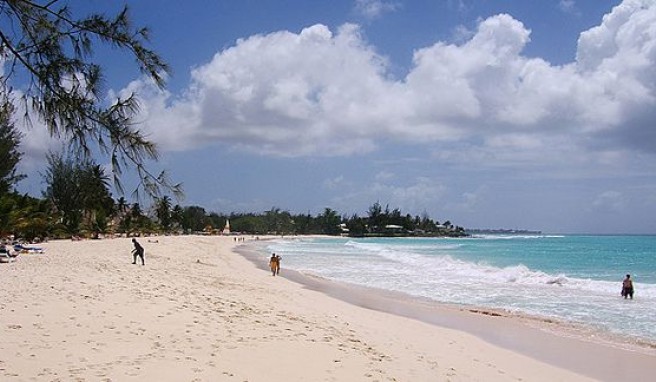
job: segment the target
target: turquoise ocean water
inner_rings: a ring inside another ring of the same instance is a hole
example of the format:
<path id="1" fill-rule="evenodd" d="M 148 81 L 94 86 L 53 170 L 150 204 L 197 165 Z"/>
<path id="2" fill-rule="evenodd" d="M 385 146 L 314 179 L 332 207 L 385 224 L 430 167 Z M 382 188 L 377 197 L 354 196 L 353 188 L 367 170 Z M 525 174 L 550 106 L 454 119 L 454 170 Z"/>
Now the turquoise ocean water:
<path id="1" fill-rule="evenodd" d="M 656 343 L 656 236 L 586 236 L 532 235 L 522 236 L 483 235 L 462 239 L 430 238 L 392 238 L 370 239 L 338 238 L 294 238 L 269 241 L 263 251 L 281 254 L 283 267 L 332 280 L 399 292 L 439 302 L 505 310 L 510 312 L 550 318 L 621 336 L 626 339 Z M 624 300 L 620 295 L 621 281 L 628 272 L 633 276 L 636 293 L 633 300 Z"/>

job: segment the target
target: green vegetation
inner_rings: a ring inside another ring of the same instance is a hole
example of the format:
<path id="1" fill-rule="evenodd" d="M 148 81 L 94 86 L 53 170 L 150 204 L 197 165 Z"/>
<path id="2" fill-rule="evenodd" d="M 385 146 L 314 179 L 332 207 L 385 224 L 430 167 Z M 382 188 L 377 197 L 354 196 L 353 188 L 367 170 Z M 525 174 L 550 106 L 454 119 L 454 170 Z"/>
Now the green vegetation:
<path id="1" fill-rule="evenodd" d="M 430 235 L 463 236 L 465 230 L 447 223 L 440 225 L 427 217 L 403 216 L 398 209 L 390 211 L 375 203 L 366 217 L 353 216 L 348 218 L 329 208 L 318 215 L 296 215 L 274 208 L 261 214 L 235 213 L 228 215 L 206 212 L 202 207 L 173 205 L 169 195 L 181 196 L 181 185 L 170 183 L 165 173 L 154 174 L 145 166 L 149 161 L 158 159 L 157 149 L 136 127 L 134 121 L 139 105 L 135 93 L 107 102 L 104 98 L 102 66 L 93 59 L 94 47 L 109 46 L 124 51 L 135 60 L 140 71 L 162 88 L 169 68 L 155 52 L 147 48 L 148 29 L 133 27 L 126 7 L 113 18 L 99 13 L 77 18 L 70 8 L 57 1 L 0 0 L 0 51 L 5 69 L 0 76 L 0 237 L 12 235 L 30 241 L 37 238 L 99 237 L 103 235 L 123 234 L 127 235 L 183 233 L 215 233 L 221 230 L 229 218 L 232 231 L 248 234 L 316 234 L 366 236 Z M 53 136 L 70 139 L 69 153 L 50 153 L 47 159 L 48 167 L 43 176 L 45 188 L 41 199 L 15 192 L 15 184 L 25 177 L 17 172 L 17 166 L 23 154 L 19 150 L 21 138 L 13 123 L 17 108 L 25 121 L 38 118 Z M 133 196 L 140 201 L 139 190 L 145 191 L 155 202 L 147 211 L 138 203 L 129 204 L 125 198 L 114 199 L 110 191 L 111 179 L 119 193 L 124 194 L 120 178 L 125 167 L 134 168 L 140 180 Z M 110 175 L 92 159 L 100 157 L 111 163 Z"/>
<path id="2" fill-rule="evenodd" d="M 107 179 L 101 167 L 90 161 L 80 162 L 54 155 L 49 158 L 49 168 L 44 177 L 46 188 L 43 200 L 12 192 L 3 193 L 0 197 L 0 237 L 11 236 L 30 241 L 35 239 L 80 237 L 97 238 L 107 235 L 137 236 L 159 234 L 220 234 L 229 220 L 231 233 L 258 235 L 303 235 L 310 234 L 343 235 L 360 237 L 403 236 L 443 236 L 458 237 L 465 236 L 465 229 L 453 225 L 448 221 L 440 224 L 425 215 L 421 217 L 402 214 L 399 209 L 382 208 L 379 203 L 372 204 L 366 217 L 355 215 L 350 217 L 342 216 L 330 208 L 315 216 L 308 214 L 295 214 L 276 208 L 260 213 L 232 213 L 228 215 L 205 211 L 203 207 L 172 205 L 169 197 L 159 198 L 145 211 L 139 203 L 128 204 L 124 197 L 114 200 L 111 196 Z"/>
<path id="3" fill-rule="evenodd" d="M 231 231 L 247 234 L 273 234 L 280 235 L 313 234 L 363 236 L 465 236 L 464 228 L 454 227 L 448 220 L 441 225 L 425 215 L 421 217 L 402 214 L 399 209 L 390 210 L 376 203 L 371 206 L 366 217 L 355 215 L 349 217 L 343 216 L 329 207 L 315 217 L 309 214 L 295 214 L 275 208 L 260 214 L 250 213 L 234 213 L 224 215 L 213 212 L 208 213 L 203 207 L 172 205 L 171 197 L 165 196 L 154 199 L 154 203 L 145 211 L 139 203 L 130 204 L 123 196 L 115 200 L 111 195 L 109 177 L 103 168 L 92 160 L 52 153 L 48 155 L 48 167 L 42 176 L 45 186 L 42 199 L 18 194 L 13 187 L 23 177 L 15 173 L 20 154 L 17 150 L 19 139 L 8 122 L 0 120 L 0 157 L 15 159 L 2 162 L 0 179 L 0 238 L 11 235 L 30 241 L 37 238 L 68 238 L 76 236 L 95 238 L 105 235 L 187 234 L 192 233 L 217 234 L 230 221 Z"/>
<path id="4" fill-rule="evenodd" d="M 21 136 L 10 119 L 13 113 L 13 104 L 0 101 L 0 195 L 4 194 L 12 188 L 14 184 L 24 178 L 24 176 L 16 173 L 16 167 L 19 162 L 22 155 L 18 150 Z"/>
<path id="5" fill-rule="evenodd" d="M 95 12 L 81 17 L 75 15 L 69 6 L 58 1 L 0 0 L 0 52 L 3 68 L 0 74 L 0 235 L 14 234 L 28 240 L 38 237 L 63 237 L 77 235 L 96 237 L 100 234 L 117 230 L 146 232 L 156 229 L 151 219 L 142 215 L 137 204 L 128 209 L 123 198 L 116 203 L 110 194 L 108 183 L 113 179 L 114 186 L 122 194 L 121 176 L 125 168 L 132 168 L 140 179 L 133 193 L 137 200 L 142 192 L 155 199 L 169 193 L 181 197 L 181 184 L 171 184 L 164 172 L 152 173 L 145 164 L 158 159 L 157 149 L 138 129 L 133 119 L 140 107 L 136 94 L 128 94 L 106 101 L 102 66 L 94 57 L 94 49 L 108 47 L 123 52 L 135 60 L 137 69 L 161 89 L 169 69 L 158 54 L 148 48 L 148 29 L 133 26 L 126 6 L 115 17 Z M 16 171 L 23 154 L 19 149 L 22 136 L 12 123 L 17 116 L 30 125 L 37 120 L 54 137 L 68 139 L 68 154 L 50 154 L 44 179 L 47 186 L 41 199 L 15 193 L 15 184 L 25 177 Z M 112 165 L 109 175 L 91 158 L 102 158 Z M 162 215 L 162 225 L 169 228 L 169 221 Z"/>
<path id="6" fill-rule="evenodd" d="M 94 60 L 94 48 L 106 46 L 125 52 L 134 59 L 140 72 L 162 88 L 169 69 L 157 53 L 147 48 L 149 30 L 133 26 L 127 7 L 113 17 L 98 13 L 80 17 L 75 16 L 71 8 L 58 1 L 41 2 L 26 0 L 0 0 L 0 54 L 5 69 L 0 75 L 0 117 L 5 125 L 14 112 L 14 105 L 19 106 L 24 120 L 39 119 L 53 136 L 67 138 L 70 142 L 69 148 L 80 158 L 87 159 L 101 155 L 110 163 L 116 189 L 122 192 L 120 177 L 125 167 L 133 168 L 141 180 L 134 192 L 144 191 L 154 197 L 170 192 L 176 195 L 181 194 L 181 186 L 169 182 L 165 173 L 153 174 L 146 166 L 147 162 L 158 159 L 157 148 L 137 129 L 134 118 L 140 107 L 136 95 L 130 94 L 110 101 L 104 100 L 103 66 Z M 0 176 L 6 176 L 1 168 Z"/>

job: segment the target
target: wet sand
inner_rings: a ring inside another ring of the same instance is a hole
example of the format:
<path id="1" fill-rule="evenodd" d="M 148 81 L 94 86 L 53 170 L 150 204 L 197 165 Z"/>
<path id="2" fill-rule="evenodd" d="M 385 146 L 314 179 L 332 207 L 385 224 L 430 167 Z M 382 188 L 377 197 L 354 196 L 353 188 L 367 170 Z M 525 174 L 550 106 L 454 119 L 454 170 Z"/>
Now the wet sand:
<path id="1" fill-rule="evenodd" d="M 524 316 L 496 310 L 439 303 L 397 292 L 381 290 L 331 281 L 315 276 L 302 274 L 292 270 L 284 270 L 281 276 L 317 291 L 363 308 L 389 313 L 417 320 L 437 326 L 466 332 L 492 344 L 526 355 L 532 358 L 600 380 L 608 381 L 621 379 L 650 380 L 656 373 L 656 349 L 652 344 L 638 343 L 605 333 L 601 333 L 569 324 L 539 317 Z M 266 260 L 257 246 L 251 245 L 236 250 L 261 269 L 267 269 Z"/>
<path id="2" fill-rule="evenodd" d="M 138 239 L 146 249 L 146 266 L 132 265 L 130 239 L 71 242 L 59 241 L 44 244 L 47 253 L 22 255 L 14 262 L 0 266 L 0 381 L 418 381 L 581 381 L 617 379 L 594 374 L 594 366 L 578 369 L 503 343 L 510 334 L 525 330 L 517 320 L 442 308 L 433 304 L 415 304 L 428 309 L 420 314 L 436 318 L 436 322 L 409 315 L 403 298 L 356 290 L 318 280 L 316 286 L 274 276 L 233 251 L 237 244 L 232 237 L 185 236 Z M 623 370 L 622 379 L 649 380 L 654 374 L 654 361 L 647 366 L 640 362 L 642 355 L 634 354 L 634 363 L 625 364 L 619 350 L 603 350 L 598 357 L 592 352 L 604 346 L 592 344 L 582 350 L 555 339 L 557 348 L 583 364 L 590 356 L 596 365 Z M 530 349 L 544 352 L 547 342 L 538 336 Z M 383 308 L 391 306 L 398 310 L 393 314 Z M 520 337 L 536 334 L 528 329 Z M 359 296 L 348 303 L 346 297 Z M 265 257 L 255 263 L 267 263 Z"/>

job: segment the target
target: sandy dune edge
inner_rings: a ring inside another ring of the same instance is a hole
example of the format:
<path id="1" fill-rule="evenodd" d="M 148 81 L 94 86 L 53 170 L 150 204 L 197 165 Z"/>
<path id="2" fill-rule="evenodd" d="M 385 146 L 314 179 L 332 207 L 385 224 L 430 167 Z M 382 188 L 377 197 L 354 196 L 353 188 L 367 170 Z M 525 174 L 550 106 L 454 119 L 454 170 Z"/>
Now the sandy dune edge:
<path id="1" fill-rule="evenodd" d="M 231 237 L 159 237 L 157 243 L 139 239 L 146 250 L 146 266 L 131 265 L 129 239 L 74 242 L 60 241 L 45 244 L 46 254 L 20 256 L 16 262 L 0 265 L 0 381 L 385 381 L 580 381 L 593 380 L 493 345 L 465 332 L 443 328 L 400 316 L 355 306 L 261 270 L 232 250 L 236 244 Z"/>

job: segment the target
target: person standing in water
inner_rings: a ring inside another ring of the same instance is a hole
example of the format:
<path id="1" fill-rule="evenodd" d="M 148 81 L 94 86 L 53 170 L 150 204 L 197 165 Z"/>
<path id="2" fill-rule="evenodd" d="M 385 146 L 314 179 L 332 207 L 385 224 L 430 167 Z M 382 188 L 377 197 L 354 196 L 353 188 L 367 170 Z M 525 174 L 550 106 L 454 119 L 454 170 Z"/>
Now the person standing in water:
<path id="1" fill-rule="evenodd" d="M 634 290 L 633 285 L 630 274 L 627 274 L 625 279 L 623 280 L 622 289 L 622 295 L 626 300 L 629 296 L 632 300 L 633 298 Z"/>

